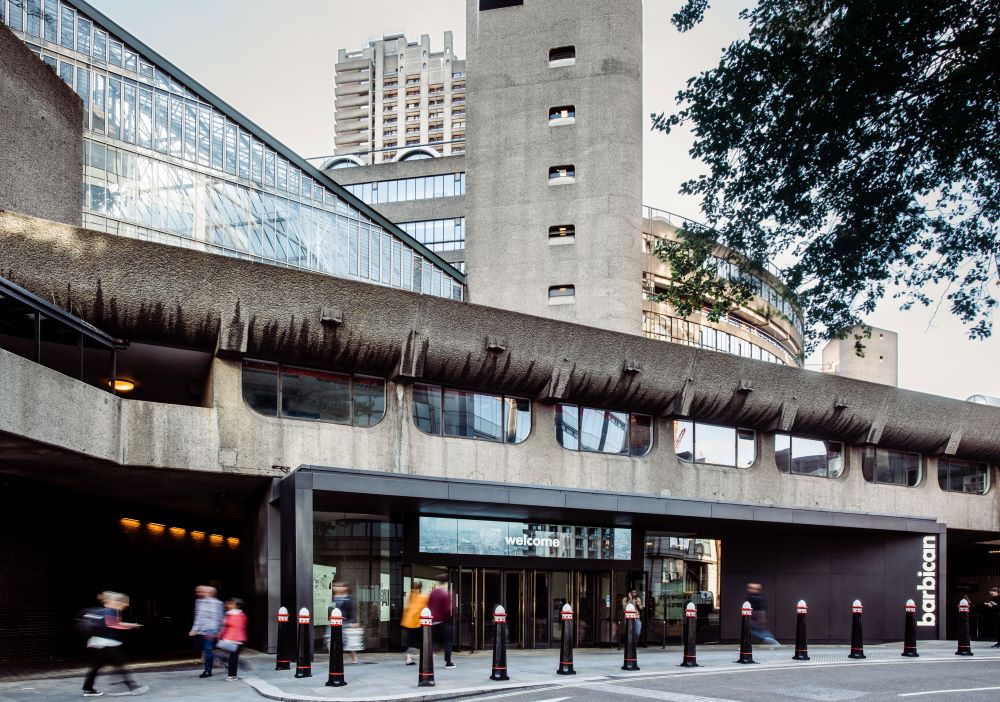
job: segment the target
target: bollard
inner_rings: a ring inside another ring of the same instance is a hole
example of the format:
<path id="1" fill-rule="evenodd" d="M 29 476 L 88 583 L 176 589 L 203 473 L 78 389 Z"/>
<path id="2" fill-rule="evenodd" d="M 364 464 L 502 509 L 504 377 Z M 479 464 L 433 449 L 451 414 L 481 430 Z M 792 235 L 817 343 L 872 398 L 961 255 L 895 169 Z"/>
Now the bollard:
<path id="1" fill-rule="evenodd" d="M 638 612 L 633 604 L 629 603 L 625 608 L 625 612 L 626 642 L 622 670 L 631 671 L 636 671 L 640 670 L 637 661 L 636 622 L 638 618 Z"/>
<path id="2" fill-rule="evenodd" d="M 289 614 L 287 608 L 282 606 L 278 609 L 277 620 L 278 624 L 277 629 L 277 646 L 276 665 L 275 670 L 290 670 L 291 666 L 291 658 L 289 637 L 290 633 L 288 624 L 289 620 Z"/>
<path id="3" fill-rule="evenodd" d="M 808 611 L 807 603 L 801 599 L 797 604 L 796 608 L 797 618 L 795 651 L 792 659 L 806 661 L 811 660 L 808 654 L 807 633 L 807 624 L 806 620 Z"/>
<path id="4" fill-rule="evenodd" d="M 753 612 L 752 607 L 748 601 L 744 601 L 741 610 L 741 629 L 740 652 L 739 658 L 735 663 L 746 664 L 754 664 L 757 662 L 753 659 L 752 652 L 751 629 L 751 620 Z"/>
<path id="5" fill-rule="evenodd" d="M 506 628 L 506 619 L 507 615 L 503 606 L 498 605 L 495 610 L 494 616 L 495 630 L 492 667 L 490 679 L 497 681 L 504 681 L 509 680 L 507 673 Z"/>
<path id="6" fill-rule="evenodd" d="M 562 628 L 560 654 L 560 662 L 559 667 L 556 672 L 561 675 L 571 675 L 575 674 L 573 654 L 574 618 L 574 614 L 572 606 L 567 602 L 562 608 L 560 615 L 562 623 Z"/>
<path id="7" fill-rule="evenodd" d="M 955 655 L 966 656 L 974 656 L 971 648 L 970 625 L 970 606 L 968 600 L 964 598 L 959 602 L 958 641 L 957 650 Z"/>
<path id="8" fill-rule="evenodd" d="M 684 645 L 683 660 L 679 667 L 700 667 L 697 661 L 696 650 L 697 611 L 694 603 L 690 602 L 685 606 L 684 619 Z"/>
<path id="9" fill-rule="evenodd" d="M 916 605 L 913 599 L 908 599 L 905 605 L 904 638 L 903 657 L 920 657 L 917 651 L 916 630 Z"/>
<path id="10" fill-rule="evenodd" d="M 325 686 L 337 687 L 347 685 L 344 675 L 343 648 L 343 618 L 341 610 L 335 607 L 332 611 L 329 618 L 330 632 L 329 659 L 329 675 Z"/>
<path id="11" fill-rule="evenodd" d="M 848 657 L 852 659 L 866 659 L 863 648 L 863 642 L 862 621 L 863 607 L 860 600 L 855 600 L 852 605 L 852 632 L 851 651 Z"/>
<path id="12" fill-rule="evenodd" d="M 435 686 L 433 663 L 433 647 L 431 630 L 433 622 L 431 611 L 425 607 L 420 614 L 420 619 L 422 642 L 419 665 L 418 680 L 418 686 Z"/>
<path id="13" fill-rule="evenodd" d="M 311 647 L 312 641 L 310 624 L 311 618 L 308 609 L 304 607 L 298 612 L 297 639 L 297 653 L 295 678 L 311 677 Z"/>

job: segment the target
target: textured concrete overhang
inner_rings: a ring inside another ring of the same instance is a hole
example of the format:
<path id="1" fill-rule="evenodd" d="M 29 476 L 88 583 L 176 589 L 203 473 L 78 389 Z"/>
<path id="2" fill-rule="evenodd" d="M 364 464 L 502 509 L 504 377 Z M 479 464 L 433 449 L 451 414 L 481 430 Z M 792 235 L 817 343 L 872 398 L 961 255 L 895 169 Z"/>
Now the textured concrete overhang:
<path id="1" fill-rule="evenodd" d="M 418 505 L 421 513 L 510 518 L 570 518 L 576 515 L 588 515 L 619 526 L 654 525 L 676 517 L 675 522 L 703 524 L 724 521 L 783 527 L 800 526 L 850 528 L 919 533 L 937 533 L 945 527 L 934 520 L 885 515 L 797 509 L 671 497 L 659 497 L 623 492 L 604 492 L 567 488 L 385 473 L 318 466 L 303 466 L 282 480 L 295 480 L 298 486 L 349 497 L 353 501 L 365 498 L 371 505 L 385 508 Z"/>
<path id="2" fill-rule="evenodd" d="M 945 454 L 1000 463 L 1000 408 L 971 403 L 688 347 L 322 275 L 109 235 L 4 212 L 0 214 L 0 274 L 117 337 L 213 350 L 223 355 L 246 355 L 388 376 L 400 382 L 425 381 L 518 394 L 544 401 L 565 401 L 749 427 L 764 431 L 787 431 L 855 443 L 872 443 L 929 454 Z"/>

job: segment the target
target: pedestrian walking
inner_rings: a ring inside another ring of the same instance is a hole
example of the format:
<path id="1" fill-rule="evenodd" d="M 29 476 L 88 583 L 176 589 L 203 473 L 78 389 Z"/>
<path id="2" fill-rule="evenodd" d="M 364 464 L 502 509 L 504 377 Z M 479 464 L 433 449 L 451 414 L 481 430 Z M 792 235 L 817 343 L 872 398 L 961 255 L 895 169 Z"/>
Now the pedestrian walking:
<path id="1" fill-rule="evenodd" d="M 216 646 L 216 655 L 227 664 L 227 676 L 226 680 L 231 682 L 239 680 L 238 673 L 239 656 L 247 637 L 247 617 L 243 610 L 243 601 L 239 598 L 231 598 L 224 603 L 226 611 L 223 620 L 223 625 Z"/>
<path id="2" fill-rule="evenodd" d="M 350 653 L 352 664 L 358 664 L 358 652 L 364 650 L 364 632 L 359 623 L 357 606 L 346 581 L 336 581 L 333 585 L 334 600 L 332 608 L 339 608 L 343 617 L 343 626 L 344 650 Z"/>
<path id="3" fill-rule="evenodd" d="M 758 583 L 747 583 L 747 600 L 752 607 L 751 626 L 751 635 L 754 640 L 760 641 L 773 647 L 781 647 L 779 643 L 769 629 L 767 617 L 767 601 L 763 593 L 762 585 Z"/>
<path id="4" fill-rule="evenodd" d="M 456 667 L 452 659 L 453 642 L 452 605 L 451 595 L 448 585 L 448 575 L 441 575 L 438 579 L 438 584 L 432 590 L 428 599 L 428 606 L 432 615 L 432 637 L 436 644 L 444 649 L 445 668 L 452 668 Z"/>
<path id="5" fill-rule="evenodd" d="M 216 588 L 209 586 L 202 585 L 195 588 L 196 597 L 192 629 L 188 636 L 194 637 L 203 656 L 204 670 L 198 677 L 203 678 L 211 677 L 214 661 L 214 652 L 215 642 L 218 638 L 223 622 L 223 605 L 216 597 Z"/>
<path id="6" fill-rule="evenodd" d="M 422 592 L 422 582 L 413 579 L 408 601 L 401 620 L 401 625 L 406 635 L 407 646 L 405 660 L 406 665 L 415 665 L 414 656 L 419 656 L 422 642 L 422 634 L 420 622 L 420 614 L 423 609 L 428 606 L 429 597 Z"/>
<path id="7" fill-rule="evenodd" d="M 103 606 L 86 610 L 80 620 L 80 626 L 89 637 L 86 646 L 91 651 L 93 662 L 86 675 L 83 685 L 83 697 L 99 697 L 105 694 L 94 687 L 97 674 L 104 666 L 112 666 L 121 676 L 128 690 L 117 695 L 139 695 L 148 691 L 148 686 L 138 684 L 127 667 L 122 652 L 123 634 L 140 626 L 139 624 L 122 622 L 122 611 L 129 605 L 129 598 L 121 593 L 107 591 L 98 596 Z"/>
<path id="8" fill-rule="evenodd" d="M 984 603 L 990 610 L 993 633 L 998 641 L 990 647 L 993 648 L 1000 648 L 1000 588 L 996 587 L 992 587 L 989 591 L 990 599 Z"/>
<path id="9" fill-rule="evenodd" d="M 642 630 L 642 622 L 643 602 L 641 597 L 639 597 L 637 590 L 633 588 L 628 593 L 622 600 L 622 608 L 623 614 L 628 604 L 632 604 L 640 616 L 635 621 L 635 638 L 638 643 Z"/>

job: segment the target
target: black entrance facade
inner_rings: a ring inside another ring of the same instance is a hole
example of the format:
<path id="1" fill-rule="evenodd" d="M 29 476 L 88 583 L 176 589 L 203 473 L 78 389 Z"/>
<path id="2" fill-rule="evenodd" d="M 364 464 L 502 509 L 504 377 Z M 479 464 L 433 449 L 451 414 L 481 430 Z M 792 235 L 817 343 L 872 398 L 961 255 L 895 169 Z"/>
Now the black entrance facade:
<path id="1" fill-rule="evenodd" d="M 652 644 L 675 641 L 680 632 L 680 610 L 690 600 L 699 608 L 699 638 L 705 641 L 734 641 L 738 635 L 738 611 L 749 582 L 762 583 L 771 602 L 769 618 L 779 639 L 789 638 L 794 622 L 794 604 L 800 597 L 810 602 L 810 632 L 816 643 L 848 640 L 849 604 L 856 596 L 866 602 L 866 632 L 871 640 L 894 640 L 901 604 L 910 598 L 920 601 L 925 623 L 917 635 L 937 639 L 946 629 L 943 586 L 947 577 L 944 559 L 929 559 L 928 553 L 946 553 L 948 533 L 944 526 L 932 520 L 779 508 L 638 495 L 495 483 L 306 466 L 277 483 L 272 504 L 280 517 L 280 555 L 280 591 L 271 596 L 270 607 L 309 608 L 320 631 L 327 616 L 330 581 L 344 579 L 355 592 L 368 650 L 399 650 L 402 640 L 400 620 L 409 586 L 415 578 L 430 587 L 447 574 L 454 604 L 455 643 L 463 649 L 485 649 L 493 642 L 492 609 L 498 603 L 507 607 L 512 646 L 531 648 L 559 645 L 558 610 L 569 601 L 577 612 L 577 646 L 617 645 L 620 629 L 622 597 L 633 587 L 644 601 L 642 640 Z"/>

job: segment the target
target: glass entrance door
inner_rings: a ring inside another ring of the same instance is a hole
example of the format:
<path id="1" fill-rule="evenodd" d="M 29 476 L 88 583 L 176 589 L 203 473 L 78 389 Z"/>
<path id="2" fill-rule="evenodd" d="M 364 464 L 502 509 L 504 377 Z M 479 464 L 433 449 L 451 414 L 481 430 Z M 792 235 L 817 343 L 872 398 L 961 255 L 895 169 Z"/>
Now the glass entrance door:
<path id="1" fill-rule="evenodd" d="M 532 610 L 532 621 L 531 630 L 533 635 L 532 646 L 536 648 L 545 648 L 550 646 L 551 598 L 551 573 L 546 571 L 532 571 L 531 580 L 533 585 L 531 594 Z"/>

